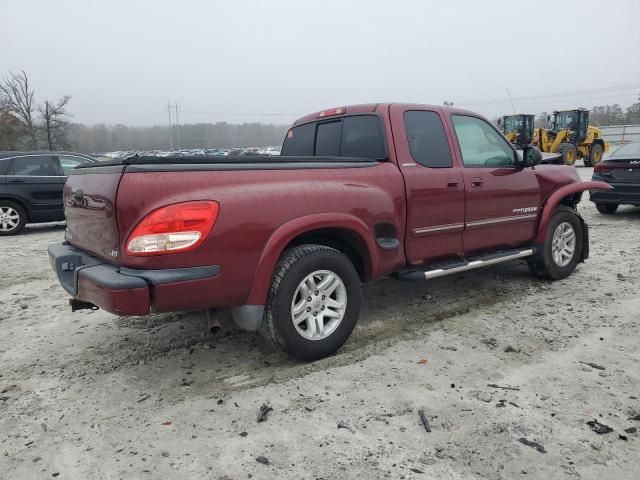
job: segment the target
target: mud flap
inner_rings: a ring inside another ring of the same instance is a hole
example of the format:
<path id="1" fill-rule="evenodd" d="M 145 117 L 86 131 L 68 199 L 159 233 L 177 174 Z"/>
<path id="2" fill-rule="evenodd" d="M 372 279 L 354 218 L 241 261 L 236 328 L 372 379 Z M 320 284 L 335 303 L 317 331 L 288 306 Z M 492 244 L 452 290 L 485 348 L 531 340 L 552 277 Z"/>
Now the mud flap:
<path id="1" fill-rule="evenodd" d="M 583 236 L 583 241 L 581 258 L 581 262 L 589 258 L 589 229 L 587 224 L 582 217 L 578 215 L 581 223 Z"/>

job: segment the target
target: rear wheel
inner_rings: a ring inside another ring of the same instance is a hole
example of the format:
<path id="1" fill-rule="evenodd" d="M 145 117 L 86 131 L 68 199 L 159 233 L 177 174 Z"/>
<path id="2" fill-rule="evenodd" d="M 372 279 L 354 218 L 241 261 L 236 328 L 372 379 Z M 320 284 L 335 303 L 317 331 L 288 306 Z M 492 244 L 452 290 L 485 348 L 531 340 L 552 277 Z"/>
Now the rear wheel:
<path id="1" fill-rule="evenodd" d="M 337 250 L 321 245 L 303 245 L 286 250 L 276 268 L 268 298 L 264 329 L 268 338 L 294 358 L 301 360 L 313 360 L 325 357 L 335 352 L 345 343 L 354 328 L 359 315 L 361 300 L 361 288 L 359 276 L 349 258 Z"/>
<path id="2" fill-rule="evenodd" d="M 26 223 L 27 217 L 26 213 L 21 206 L 13 202 L 5 200 L 0 200 L 0 236 L 14 235 L 20 233 L 23 229 Z"/>
<path id="3" fill-rule="evenodd" d="M 614 204 L 596 203 L 596 207 L 599 212 L 603 214 L 611 214 L 615 213 L 619 206 L 618 204 Z"/>
<path id="4" fill-rule="evenodd" d="M 574 165 L 576 161 L 577 157 L 577 148 L 573 143 L 565 142 L 559 146 L 558 151 L 562 156 L 563 161 L 565 165 Z"/>
<path id="5" fill-rule="evenodd" d="M 594 166 L 601 162 L 603 155 L 603 149 L 602 145 L 598 143 L 594 143 L 591 147 L 588 157 L 589 158 L 585 157 L 585 165 L 590 166 Z"/>
<path id="6" fill-rule="evenodd" d="M 532 272 L 540 277 L 556 280 L 565 278 L 573 272 L 580 259 L 584 241 L 581 222 L 576 213 L 570 208 L 563 206 L 559 206 L 549 223 L 546 237 L 542 248 L 543 250 L 537 259 L 529 262 L 529 266 Z"/>

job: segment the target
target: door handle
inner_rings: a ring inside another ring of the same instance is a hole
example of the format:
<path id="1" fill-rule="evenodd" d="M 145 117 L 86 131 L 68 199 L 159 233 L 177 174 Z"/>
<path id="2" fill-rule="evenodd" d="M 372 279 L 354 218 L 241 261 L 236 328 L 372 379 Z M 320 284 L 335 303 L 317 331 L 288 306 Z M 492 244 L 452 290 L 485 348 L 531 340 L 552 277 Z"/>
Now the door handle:
<path id="1" fill-rule="evenodd" d="M 10 182 L 8 183 L 22 183 L 26 182 L 22 179 L 13 179 L 8 181 Z"/>
<path id="2" fill-rule="evenodd" d="M 459 181 L 455 179 L 447 179 L 447 187 L 456 187 L 459 185 Z"/>
<path id="3" fill-rule="evenodd" d="M 472 186 L 477 187 L 478 187 L 484 184 L 483 180 L 479 177 L 473 177 L 471 180 L 471 182 Z"/>

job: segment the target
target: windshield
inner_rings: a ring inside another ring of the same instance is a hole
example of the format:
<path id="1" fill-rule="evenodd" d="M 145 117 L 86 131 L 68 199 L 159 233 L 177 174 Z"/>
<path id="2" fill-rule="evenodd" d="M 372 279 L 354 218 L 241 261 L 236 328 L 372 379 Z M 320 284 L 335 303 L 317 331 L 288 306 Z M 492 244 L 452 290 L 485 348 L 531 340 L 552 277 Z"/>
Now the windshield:
<path id="1" fill-rule="evenodd" d="M 518 116 L 508 116 L 504 118 L 504 133 L 517 132 L 521 129 L 522 125 L 522 117 Z"/>
<path id="2" fill-rule="evenodd" d="M 636 157 L 640 158 L 640 142 L 632 142 L 634 143 L 629 143 L 621 146 L 613 152 L 613 153 L 609 156 L 613 158 L 618 157 L 638 156 Z"/>
<path id="3" fill-rule="evenodd" d="M 577 112 L 560 112 L 555 115 L 555 122 L 554 124 L 555 130 L 569 129 L 570 130 L 576 130 L 577 122 Z"/>

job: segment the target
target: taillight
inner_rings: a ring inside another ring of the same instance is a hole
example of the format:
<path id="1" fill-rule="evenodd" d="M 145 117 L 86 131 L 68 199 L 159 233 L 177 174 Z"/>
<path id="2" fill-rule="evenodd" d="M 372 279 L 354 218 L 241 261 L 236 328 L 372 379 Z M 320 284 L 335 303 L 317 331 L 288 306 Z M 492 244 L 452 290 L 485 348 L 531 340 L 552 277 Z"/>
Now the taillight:
<path id="1" fill-rule="evenodd" d="M 603 164 L 603 162 L 599 162 L 601 163 L 597 163 L 594 167 L 594 173 L 600 173 L 598 174 L 608 175 L 610 171 L 610 166 L 606 164 Z"/>
<path id="2" fill-rule="evenodd" d="M 144 256 L 183 252 L 193 250 L 203 243 L 212 230 L 219 214 L 219 204 L 214 201 L 192 201 L 164 206 L 148 214 L 135 228 L 129 237 L 126 246 L 126 253 L 133 256 Z"/>

